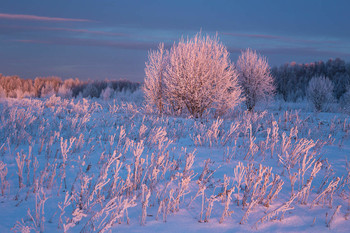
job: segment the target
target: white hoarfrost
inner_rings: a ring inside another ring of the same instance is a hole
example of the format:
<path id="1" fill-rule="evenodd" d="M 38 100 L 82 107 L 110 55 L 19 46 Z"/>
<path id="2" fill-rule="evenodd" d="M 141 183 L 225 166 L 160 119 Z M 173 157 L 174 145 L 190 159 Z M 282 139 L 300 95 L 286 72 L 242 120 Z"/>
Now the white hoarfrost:
<path id="1" fill-rule="evenodd" d="M 241 100 L 241 90 L 238 84 L 237 75 L 233 65 L 229 58 L 229 53 L 224 45 L 220 43 L 217 37 L 202 37 L 200 33 L 188 40 L 181 39 L 178 43 L 173 45 L 170 51 L 165 51 L 162 44 L 158 50 L 149 54 L 149 59 L 146 65 L 145 91 L 146 99 L 151 105 L 156 106 L 159 112 L 161 112 L 166 109 L 173 114 L 187 113 L 195 118 L 202 117 L 206 111 L 212 111 L 217 115 L 221 115 L 238 104 Z"/>
<path id="2" fill-rule="evenodd" d="M 147 101 L 151 110 L 155 108 L 159 113 L 163 113 L 164 104 L 163 77 L 165 70 L 167 53 L 164 49 L 164 44 L 160 44 L 157 51 L 150 51 L 148 56 L 148 60 L 146 63 L 144 84 L 143 89 L 145 94 L 145 98 Z"/>
<path id="3" fill-rule="evenodd" d="M 337 113 L 315 113 L 295 108 L 291 110 L 277 110 L 277 105 L 259 113 L 239 110 L 234 114 L 215 119 L 208 117 L 200 120 L 189 117 L 156 116 L 148 113 L 140 101 L 123 102 L 119 99 L 105 101 L 100 98 L 70 99 L 53 96 L 45 99 L 0 99 L 0 232 L 60 232 L 256 232 L 256 228 L 261 232 L 326 232 L 328 227 L 335 232 L 349 232 L 350 163 L 346 156 L 350 154 L 350 126 L 349 115 Z"/>
<path id="4" fill-rule="evenodd" d="M 333 92 L 334 86 L 332 82 L 326 77 L 320 76 L 322 77 L 313 77 L 310 81 L 307 90 L 307 97 L 308 99 L 314 107 L 316 111 L 319 111 L 326 110 L 328 104 L 334 101 Z"/>
<path id="5" fill-rule="evenodd" d="M 243 50 L 236 64 L 239 76 L 238 79 L 241 86 L 246 99 L 245 102 L 248 110 L 253 110 L 257 102 L 263 99 L 270 97 L 274 93 L 275 89 L 274 80 L 270 73 L 269 65 L 265 57 L 259 55 L 255 50 L 248 49 L 244 51 Z"/>

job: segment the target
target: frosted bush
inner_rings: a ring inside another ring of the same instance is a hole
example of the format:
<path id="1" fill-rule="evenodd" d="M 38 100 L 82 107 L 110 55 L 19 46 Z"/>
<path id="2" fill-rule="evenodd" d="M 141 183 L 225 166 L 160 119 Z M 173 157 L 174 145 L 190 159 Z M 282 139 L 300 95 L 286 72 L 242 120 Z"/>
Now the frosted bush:
<path id="1" fill-rule="evenodd" d="M 334 87 L 333 83 L 326 77 L 323 76 L 319 77 L 313 77 L 310 81 L 307 90 L 307 97 L 310 102 L 314 107 L 316 111 L 322 111 L 326 110 L 330 103 L 334 101 L 333 92 Z"/>
<path id="2" fill-rule="evenodd" d="M 156 106 L 157 110 L 162 113 L 164 107 L 171 113 L 175 114 L 180 113 L 188 113 L 195 118 L 202 117 L 205 111 L 214 110 L 216 115 L 221 115 L 238 104 L 241 100 L 241 90 L 238 85 L 237 74 L 229 58 L 229 53 L 224 45 L 220 43 L 217 37 L 202 37 L 199 33 L 192 38 L 186 40 L 182 39 L 176 44 L 174 44 L 170 51 L 164 51 L 163 44 L 159 47 L 158 51 L 149 53 L 149 59 L 146 65 L 145 91 L 146 101 L 151 105 Z"/>
<path id="3" fill-rule="evenodd" d="M 37 77 L 39 78 L 35 78 L 34 82 L 34 86 L 33 88 L 36 96 L 39 97 L 48 97 L 53 95 L 56 94 L 59 88 L 62 84 L 62 80 L 60 78 L 56 77 L 51 77 L 41 78 Z"/>
<path id="4" fill-rule="evenodd" d="M 350 113 L 350 85 L 349 87 L 348 85 L 347 90 L 342 96 L 340 99 L 340 104 L 343 110 L 346 112 Z"/>
<path id="5" fill-rule="evenodd" d="M 166 59 L 168 52 L 164 50 L 164 44 L 160 44 L 157 51 L 150 51 L 148 56 L 148 60 L 146 63 L 145 73 L 146 75 L 144 82 L 143 90 L 148 104 L 151 108 L 155 107 L 155 108 L 159 113 L 163 113 L 164 95 L 164 85 L 163 76 L 165 71 L 166 65 Z"/>
<path id="6" fill-rule="evenodd" d="M 6 92 L 0 85 L 0 98 L 6 98 Z"/>
<path id="7" fill-rule="evenodd" d="M 119 92 L 115 92 L 115 98 L 119 101 L 132 102 L 136 104 L 141 104 L 144 100 L 144 91 L 141 89 L 139 89 L 133 92 L 131 92 L 128 90 Z"/>
<path id="8" fill-rule="evenodd" d="M 106 101 L 113 97 L 114 93 L 114 90 L 110 87 L 105 88 L 104 90 L 102 90 L 100 98 L 101 98 Z"/>
<path id="9" fill-rule="evenodd" d="M 41 90 L 41 95 L 39 96 L 44 97 L 50 97 L 54 95 L 55 95 L 55 90 L 53 86 L 52 86 L 48 83 L 49 84 L 45 84 L 43 88 Z"/>
<path id="10" fill-rule="evenodd" d="M 99 93 L 97 88 L 93 83 L 89 83 L 83 91 L 82 93 L 82 97 L 86 98 L 89 97 L 93 98 L 94 97 L 98 98 L 99 97 Z"/>
<path id="11" fill-rule="evenodd" d="M 251 49 L 247 49 L 246 51 L 242 51 L 242 53 L 238 60 L 236 65 L 238 70 L 238 79 L 241 86 L 246 99 L 245 102 L 248 110 L 253 110 L 258 100 L 265 99 L 273 94 L 275 90 L 275 87 L 273 78 L 270 74 L 269 66 L 266 58 L 261 56 Z"/>
<path id="12" fill-rule="evenodd" d="M 58 90 L 58 91 L 57 95 L 63 98 L 71 98 L 73 94 L 71 89 L 67 87 L 64 85 L 62 85 Z"/>

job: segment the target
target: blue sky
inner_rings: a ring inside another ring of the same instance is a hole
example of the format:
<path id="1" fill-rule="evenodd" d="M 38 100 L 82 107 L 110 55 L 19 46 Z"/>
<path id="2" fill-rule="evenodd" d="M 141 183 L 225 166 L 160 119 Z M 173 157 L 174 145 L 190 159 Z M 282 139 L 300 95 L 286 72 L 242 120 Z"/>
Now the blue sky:
<path id="1" fill-rule="evenodd" d="M 58 1 L 44 0 L 1 0 L 0 7 L 0 73 L 7 75 L 18 75 L 24 78 L 33 78 L 53 75 L 64 78 L 99 79 L 127 79 L 135 81 L 143 81 L 144 69 L 148 51 L 156 48 L 161 41 L 169 47 L 182 36 L 192 36 L 199 31 L 213 35 L 217 32 L 221 40 L 228 48 L 231 53 L 231 59 L 235 62 L 241 50 L 249 47 L 258 51 L 268 58 L 270 65 L 279 65 L 289 62 L 305 63 L 339 57 L 350 62 L 350 0 L 296 0 L 292 1 L 284 0 L 178 0 L 174 1 L 160 0 L 129 0 L 125 1 L 111 0 L 62 0 Z"/>

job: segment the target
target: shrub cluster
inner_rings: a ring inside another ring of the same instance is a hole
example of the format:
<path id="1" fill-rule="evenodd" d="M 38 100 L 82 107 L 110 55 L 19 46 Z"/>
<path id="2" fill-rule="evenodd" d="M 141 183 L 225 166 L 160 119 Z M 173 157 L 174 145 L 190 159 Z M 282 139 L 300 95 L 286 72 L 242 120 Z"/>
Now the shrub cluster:
<path id="1" fill-rule="evenodd" d="M 148 60 L 145 71 L 146 74 L 144 88 L 145 98 L 151 110 L 155 110 L 159 113 L 178 114 L 184 113 L 192 116 L 196 118 L 202 117 L 204 113 L 213 112 L 215 116 L 219 116 L 232 109 L 246 98 L 247 109 L 252 110 L 258 100 L 272 94 L 274 89 L 273 79 L 270 75 L 269 68 L 265 58 L 261 57 L 254 51 L 249 50 L 243 51 L 238 63 L 238 71 L 229 58 L 229 53 L 224 45 L 220 43 L 217 37 L 202 37 L 200 33 L 192 38 L 186 40 L 182 39 L 169 50 L 165 50 L 162 43 L 157 51 L 152 51 L 149 53 Z"/>

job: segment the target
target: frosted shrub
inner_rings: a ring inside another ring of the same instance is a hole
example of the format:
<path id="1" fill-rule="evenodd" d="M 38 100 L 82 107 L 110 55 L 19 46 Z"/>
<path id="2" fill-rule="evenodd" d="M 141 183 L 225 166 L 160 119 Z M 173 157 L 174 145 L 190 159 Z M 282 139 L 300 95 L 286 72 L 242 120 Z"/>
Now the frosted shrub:
<path id="1" fill-rule="evenodd" d="M 63 98 L 70 98 L 74 95 L 73 94 L 72 90 L 68 87 L 64 85 L 62 85 L 58 90 L 58 91 L 57 95 Z"/>
<path id="2" fill-rule="evenodd" d="M 95 97 L 98 98 L 99 96 L 99 92 L 97 88 L 93 83 L 89 83 L 84 90 L 83 89 L 82 96 L 85 98 L 89 97 L 91 98 Z"/>
<path id="3" fill-rule="evenodd" d="M 150 53 L 149 60 L 146 64 L 145 92 L 146 100 L 152 105 L 156 106 L 161 112 L 165 104 L 171 113 L 180 113 L 185 111 L 195 118 L 202 117 L 205 111 L 214 110 L 216 115 L 221 115 L 238 104 L 241 100 L 241 91 L 238 85 L 237 75 L 229 58 L 229 53 L 226 48 L 219 41 L 217 37 L 202 37 L 199 33 L 195 37 L 186 40 L 182 39 L 176 45 L 175 43 L 169 52 L 164 50 L 162 44 L 157 52 Z M 167 64 L 164 65 L 165 60 Z"/>
<path id="4" fill-rule="evenodd" d="M 131 90 L 115 91 L 113 94 L 113 98 L 119 101 L 124 102 L 130 102 L 134 103 L 139 106 L 144 100 L 144 93 L 142 89 L 140 88 L 133 92 L 129 91 Z"/>
<path id="5" fill-rule="evenodd" d="M 238 70 L 238 77 L 239 83 L 243 90 L 246 100 L 245 102 L 248 110 L 253 110 L 257 102 L 262 99 L 265 99 L 273 94 L 275 90 L 275 87 L 273 78 L 270 74 L 269 66 L 266 58 L 261 56 L 251 49 L 247 49 L 246 51 L 242 51 L 242 53 L 238 60 L 236 65 Z"/>
<path id="6" fill-rule="evenodd" d="M 6 92 L 0 85 L 0 98 L 6 98 Z"/>
<path id="7" fill-rule="evenodd" d="M 100 98 L 101 98 L 106 101 L 113 97 L 114 91 L 111 87 L 109 87 L 105 88 L 104 90 L 102 90 Z"/>
<path id="8" fill-rule="evenodd" d="M 177 106 L 187 109 L 190 114 L 195 117 L 201 117 L 205 111 L 214 108 L 220 115 L 228 109 L 232 108 L 240 102 L 241 91 L 238 85 L 237 75 L 229 58 L 229 53 L 226 48 L 219 42 L 217 37 L 211 38 L 208 36 L 205 38 L 197 34 L 194 38 L 180 41 L 178 44 L 173 46 L 170 52 L 169 59 L 169 65 L 165 74 L 165 81 L 167 88 L 170 101 Z"/>
<path id="9" fill-rule="evenodd" d="M 310 102 L 314 107 L 316 111 L 321 111 L 326 110 L 327 104 L 331 103 L 334 99 L 333 94 L 332 95 L 334 86 L 333 83 L 326 77 L 323 76 L 319 77 L 313 77 L 310 81 L 307 90 L 307 97 Z"/>
<path id="10" fill-rule="evenodd" d="M 60 78 L 56 77 L 52 77 L 42 78 L 39 77 L 34 80 L 34 85 L 33 89 L 35 90 L 35 95 L 38 97 L 46 97 L 51 96 L 57 92 L 59 88 L 62 83 L 62 81 Z"/>
<path id="11" fill-rule="evenodd" d="M 39 96 L 44 97 L 50 97 L 54 95 L 56 94 L 54 93 L 56 93 L 53 85 L 50 84 L 52 83 L 48 83 L 46 84 L 45 84 L 43 88 L 41 90 L 41 95 Z"/>
<path id="12" fill-rule="evenodd" d="M 144 100 L 144 92 L 140 89 L 139 89 L 135 91 L 129 95 L 129 101 L 131 101 L 137 104 L 139 104 L 143 102 Z"/>
<path id="13" fill-rule="evenodd" d="M 163 87 L 164 89 L 163 76 L 165 71 L 167 51 L 164 50 L 164 44 L 160 44 L 157 51 L 150 51 L 148 56 L 148 60 L 146 63 L 145 73 L 146 75 L 143 88 L 145 94 L 146 100 L 150 107 L 155 107 L 159 113 L 163 113 L 164 92 Z"/>
<path id="14" fill-rule="evenodd" d="M 348 86 L 347 90 L 342 96 L 340 99 L 340 104 L 343 110 L 346 112 L 350 113 L 350 86 Z M 1 97 L 1 89 L 0 91 L 0 99 Z"/>

